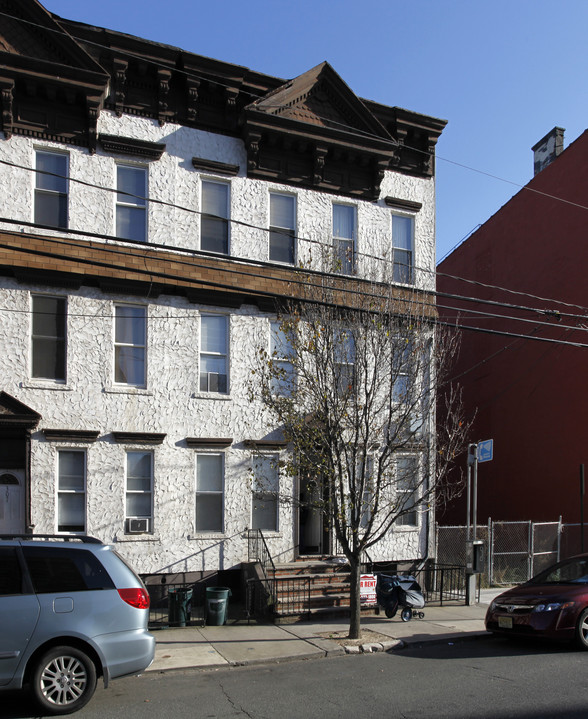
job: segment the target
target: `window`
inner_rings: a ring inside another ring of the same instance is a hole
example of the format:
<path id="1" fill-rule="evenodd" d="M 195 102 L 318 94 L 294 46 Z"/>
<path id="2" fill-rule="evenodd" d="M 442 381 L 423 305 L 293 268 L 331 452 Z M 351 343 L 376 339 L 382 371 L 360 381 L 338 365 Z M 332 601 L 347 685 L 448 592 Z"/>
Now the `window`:
<path id="1" fill-rule="evenodd" d="M 202 315 L 200 324 L 201 334 L 200 371 L 200 391 L 224 393 L 228 392 L 227 369 L 228 325 L 228 317 L 220 315 Z"/>
<path id="2" fill-rule="evenodd" d="M 294 264 L 295 260 L 295 209 L 296 201 L 294 196 L 270 193 L 270 236 L 269 259 L 273 261 L 290 264 Z"/>
<path id="3" fill-rule="evenodd" d="M 274 361 L 275 370 L 271 381 L 272 385 L 272 393 L 279 396 L 289 396 L 294 388 L 295 378 L 294 368 L 292 363 L 293 351 L 291 343 L 279 321 L 272 321 L 270 335 L 270 355 Z"/>
<path id="4" fill-rule="evenodd" d="M 66 377 L 66 299 L 40 295 L 32 295 L 32 377 L 60 381 L 65 381 Z"/>
<path id="5" fill-rule="evenodd" d="M 253 465 L 253 472 L 254 476 L 252 496 L 252 529 L 259 529 L 267 531 L 278 531 L 278 490 L 279 486 L 278 465 L 278 455 L 268 455 L 254 458 Z"/>
<path id="6" fill-rule="evenodd" d="M 355 210 L 354 206 L 333 204 L 333 233 L 334 255 L 334 271 L 343 274 L 353 274 L 355 267 L 354 252 L 355 254 Z"/>
<path id="7" fill-rule="evenodd" d="M 229 248 L 229 184 L 209 181 L 202 181 L 201 248 L 203 250 L 223 254 L 228 254 Z"/>
<path id="8" fill-rule="evenodd" d="M 86 457 L 84 451 L 62 450 L 58 454 L 58 491 L 57 528 L 59 532 L 84 532 L 86 524 L 85 516 L 86 498 L 85 490 L 86 478 Z"/>
<path id="9" fill-rule="evenodd" d="M 36 174 L 34 219 L 35 223 L 60 228 L 67 228 L 68 224 L 67 210 L 68 196 L 68 155 L 49 152 L 36 151 Z"/>
<path id="10" fill-rule="evenodd" d="M 15 547 L 0 547 L 0 596 L 23 594 L 22 578 L 22 574 Z"/>
<path id="11" fill-rule="evenodd" d="M 147 221 L 147 172 L 146 168 L 123 165 L 117 165 L 116 228 L 116 236 L 139 242 L 145 242 L 147 235 L 146 231 Z"/>
<path id="12" fill-rule="evenodd" d="M 145 361 L 146 349 L 146 311 L 144 307 L 125 305 L 117 305 L 115 309 L 115 340 L 114 344 L 115 358 L 115 370 L 114 374 L 116 383 L 144 387 L 146 383 Z"/>
<path id="13" fill-rule="evenodd" d="M 398 215 L 392 215 L 392 235 L 393 257 L 393 281 L 403 283 L 409 284 L 413 282 L 413 247 L 414 225 L 414 218 Z"/>
<path id="14" fill-rule="evenodd" d="M 347 330 L 334 332 L 334 354 L 335 386 L 340 397 L 353 390 L 355 370 L 355 346 L 353 334 Z"/>
<path id="15" fill-rule="evenodd" d="M 152 514 L 153 456 L 151 452 L 139 451 L 128 451 L 126 455 L 126 520 L 137 519 L 144 519 L 151 520 Z M 150 531 L 149 522 L 145 524 L 147 531 Z M 127 522 L 127 531 L 131 523 Z"/>
<path id="16" fill-rule="evenodd" d="M 396 485 L 400 510 L 405 510 L 405 513 L 398 518 L 397 523 L 404 526 L 417 526 L 417 513 L 415 507 L 418 482 L 418 463 L 416 457 L 406 457 L 397 460 L 397 476 Z"/>
<path id="17" fill-rule="evenodd" d="M 365 477 L 360 514 L 360 520 L 359 525 L 362 530 L 367 528 L 372 515 L 372 503 L 374 499 L 374 459 L 371 455 L 366 457 Z M 359 483 L 361 476 L 361 469 L 359 466 L 356 471 L 356 477 Z"/>
<path id="18" fill-rule="evenodd" d="M 402 338 L 398 338 L 398 344 L 393 361 L 393 374 L 395 375 L 393 389 L 393 400 L 399 404 L 406 404 L 409 400 L 409 392 L 411 381 L 411 373 L 414 373 L 414 369 L 411 365 L 413 346 L 408 340 L 402 349 L 403 342 Z"/>
<path id="19" fill-rule="evenodd" d="M 64 547 L 35 547 L 27 546 L 22 549 L 25 560 L 28 567 L 35 592 L 42 594 L 65 594 L 79 591 L 108 590 L 116 588 L 113 581 L 97 557 L 89 551 Z"/>
<path id="20" fill-rule="evenodd" d="M 224 454 L 198 454 L 196 460 L 196 532 L 223 532 L 223 497 L 224 475 Z"/>

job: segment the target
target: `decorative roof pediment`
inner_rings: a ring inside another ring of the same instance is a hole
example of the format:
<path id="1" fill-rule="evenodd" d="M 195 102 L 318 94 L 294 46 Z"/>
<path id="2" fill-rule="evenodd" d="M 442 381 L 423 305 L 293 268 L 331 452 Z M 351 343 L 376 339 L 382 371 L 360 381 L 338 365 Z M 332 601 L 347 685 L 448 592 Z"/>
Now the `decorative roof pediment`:
<path id="1" fill-rule="evenodd" d="M 249 106 L 248 110 L 262 112 L 272 116 L 297 121 L 340 132 L 363 133 L 380 137 L 387 141 L 392 140 L 384 127 L 366 107 L 327 62 L 324 62 L 285 84 Z"/>
<path id="2" fill-rule="evenodd" d="M 71 68 L 77 70 L 104 75 L 104 69 L 79 46 L 77 42 L 62 28 L 53 15 L 35 0 L 0 0 L 0 10 L 3 14 L 0 35 L 0 53 L 8 53 L 13 63 L 15 56 L 22 58 Z M 22 66 L 26 67 L 23 61 Z"/>
<path id="3" fill-rule="evenodd" d="M 0 391 L 0 425 L 16 425 L 28 428 L 34 428 L 38 423 L 42 416 L 20 401 L 3 391 Z"/>
<path id="4" fill-rule="evenodd" d="M 108 91 L 109 77 L 105 71 L 60 24 L 58 18 L 50 13 L 36 0 L 0 0 L 0 11 L 3 15 L 0 27 L 0 87 L 2 94 L 2 129 L 8 138 L 15 132 L 38 137 L 51 136 L 56 139 L 88 146 L 94 151 L 97 116 Z M 64 103 L 76 120 L 62 118 L 53 108 L 57 99 Z"/>
<path id="5" fill-rule="evenodd" d="M 248 175 L 254 177 L 312 187 L 341 194 L 371 199 L 378 197 L 383 173 L 392 163 L 397 150 L 397 144 L 377 118 L 336 73 L 328 63 L 324 62 L 245 107 L 244 133 L 248 152 Z"/>

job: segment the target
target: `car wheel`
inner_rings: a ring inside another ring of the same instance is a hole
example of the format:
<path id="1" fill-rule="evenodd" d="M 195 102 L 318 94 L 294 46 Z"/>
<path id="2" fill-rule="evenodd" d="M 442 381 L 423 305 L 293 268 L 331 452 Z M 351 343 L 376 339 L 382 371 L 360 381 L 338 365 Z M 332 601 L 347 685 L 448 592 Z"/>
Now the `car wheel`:
<path id="1" fill-rule="evenodd" d="M 578 619 L 576 627 L 576 632 L 575 636 L 577 645 L 584 650 L 588 650 L 588 608 L 583 610 Z"/>
<path id="2" fill-rule="evenodd" d="M 67 714 L 77 711 L 90 700 L 96 687 L 96 669 L 92 660 L 83 652 L 75 648 L 67 646 L 55 647 L 44 654 L 36 664 L 32 677 L 32 689 L 35 699 L 44 713 L 55 714 Z"/>

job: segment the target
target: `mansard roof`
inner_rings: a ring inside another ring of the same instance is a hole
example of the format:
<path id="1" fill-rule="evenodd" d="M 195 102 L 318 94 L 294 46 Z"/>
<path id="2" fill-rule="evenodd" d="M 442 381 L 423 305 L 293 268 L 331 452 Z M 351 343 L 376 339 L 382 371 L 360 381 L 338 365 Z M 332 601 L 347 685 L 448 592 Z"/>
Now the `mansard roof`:
<path id="1" fill-rule="evenodd" d="M 14 133 L 87 147 L 93 153 L 97 144 L 96 127 L 100 110 L 109 109 L 120 115 L 127 114 L 157 119 L 162 124 L 172 122 L 244 139 L 247 150 L 249 176 L 368 199 L 376 199 L 385 169 L 424 176 L 434 174 L 434 146 L 446 122 L 358 98 L 326 61 L 289 81 L 108 29 L 66 20 L 48 12 L 37 0 L 0 0 L 0 11 L 4 14 L 0 32 L 0 89 L 2 93 L 2 129 L 7 137 Z"/>

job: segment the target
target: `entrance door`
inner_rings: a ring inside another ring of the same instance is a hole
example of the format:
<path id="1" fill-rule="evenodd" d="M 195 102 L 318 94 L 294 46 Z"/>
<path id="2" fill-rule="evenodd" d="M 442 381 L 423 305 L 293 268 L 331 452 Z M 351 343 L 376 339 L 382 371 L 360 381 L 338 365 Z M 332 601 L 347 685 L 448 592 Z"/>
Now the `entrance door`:
<path id="1" fill-rule="evenodd" d="M 324 520 L 322 494 L 323 489 L 321 483 L 311 479 L 301 487 L 300 498 L 299 525 L 299 550 L 301 555 L 316 554 L 324 554 L 329 553 L 329 536 L 327 524 Z"/>
<path id="2" fill-rule="evenodd" d="M 24 522 L 24 472 L 17 470 L 0 470 L 0 534 L 23 534 L 25 529 Z"/>

